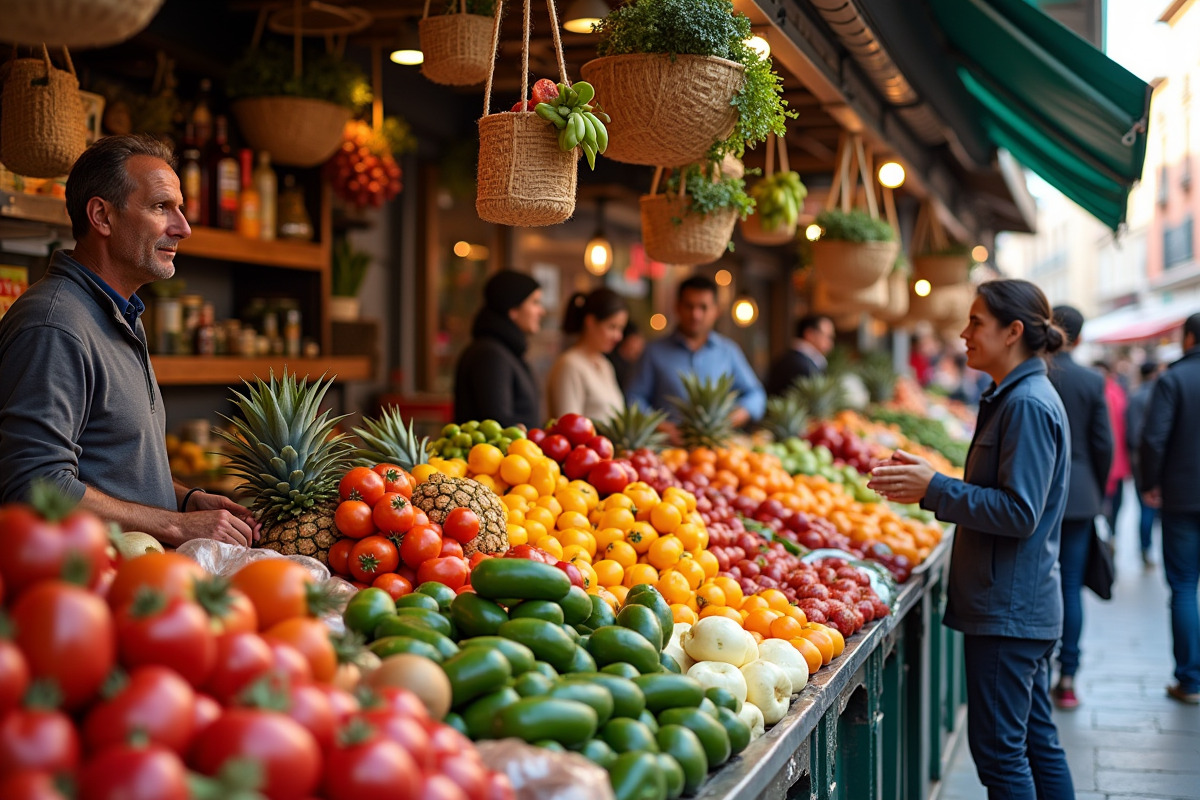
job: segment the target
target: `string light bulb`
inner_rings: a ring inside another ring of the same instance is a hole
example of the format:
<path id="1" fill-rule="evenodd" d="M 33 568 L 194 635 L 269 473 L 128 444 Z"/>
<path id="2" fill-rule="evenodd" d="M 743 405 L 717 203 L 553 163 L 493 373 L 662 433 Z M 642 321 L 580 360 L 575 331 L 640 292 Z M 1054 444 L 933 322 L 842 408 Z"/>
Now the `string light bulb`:
<path id="1" fill-rule="evenodd" d="M 896 161 L 889 161 L 884 163 L 879 167 L 878 174 L 878 179 L 881 185 L 890 189 L 895 189 L 902 186 L 906 178 L 906 173 L 904 167 Z"/>
<path id="2" fill-rule="evenodd" d="M 926 297 L 931 293 L 932 287 L 929 281 L 925 279 L 919 279 L 914 284 L 913 289 L 915 294 L 920 297 Z"/>
<path id="3" fill-rule="evenodd" d="M 744 297 L 734 302 L 732 309 L 732 314 L 734 322 L 741 327 L 747 327 L 755 322 L 758 318 L 759 310 L 756 302 L 752 298 Z"/>

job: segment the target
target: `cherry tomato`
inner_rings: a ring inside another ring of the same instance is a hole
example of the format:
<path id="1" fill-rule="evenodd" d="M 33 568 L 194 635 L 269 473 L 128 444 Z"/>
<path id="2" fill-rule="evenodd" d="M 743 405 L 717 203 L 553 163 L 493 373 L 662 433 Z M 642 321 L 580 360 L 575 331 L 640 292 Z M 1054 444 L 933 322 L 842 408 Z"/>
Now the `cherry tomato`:
<path id="1" fill-rule="evenodd" d="M 399 493 L 387 493 L 382 496 L 380 500 L 373 508 L 373 521 L 378 530 L 386 535 L 399 534 L 405 533 L 412 528 L 415 515 L 414 508 L 409 500 Z"/>
<path id="2" fill-rule="evenodd" d="M 141 733 L 152 743 L 158 744 L 178 754 L 184 754 L 193 734 L 195 694 L 191 686 L 179 674 L 162 666 L 148 665 L 130 671 L 126 685 L 109 698 L 92 707 L 82 726 L 84 743 L 89 753 L 96 753 L 108 746 L 127 743 L 133 733 Z"/>
<path id="3" fill-rule="evenodd" d="M 349 570 L 348 561 L 351 549 L 354 545 L 356 540 L 349 538 L 341 538 L 333 544 L 327 555 L 328 565 L 334 574 L 345 576 L 350 575 Z"/>
<path id="4" fill-rule="evenodd" d="M 80 708 L 94 697 L 116 661 L 116 636 L 111 612 L 103 600 L 83 588 L 56 581 L 43 581 L 26 590 L 10 610 L 16 630 L 15 642 L 24 654 L 33 679 L 52 679 L 62 692 L 64 707 L 70 710 Z"/>
<path id="5" fill-rule="evenodd" d="M 32 507 L 22 504 L 11 504 L 0 509 L 0 571 L 9 597 L 14 598 L 36 582 L 61 578 L 68 559 L 86 566 L 88 587 L 94 587 L 102 572 L 109 564 L 107 530 L 98 517 L 85 511 L 74 511 L 58 522 L 51 522 L 45 519 Z"/>
<path id="6" fill-rule="evenodd" d="M 422 525 L 413 527 L 403 538 L 399 552 L 401 558 L 405 564 L 415 569 L 419 568 L 421 564 L 430 559 L 437 558 L 441 549 L 441 538 L 436 531 L 430 525 Z M 423 582 L 418 579 L 417 583 Z"/>
<path id="7" fill-rule="evenodd" d="M 246 594 L 252 602 L 258 615 L 259 630 L 265 630 L 288 618 L 310 615 L 310 598 L 313 592 L 313 580 L 307 568 L 286 558 L 265 558 L 251 562 L 240 569 L 232 578 L 233 586 Z"/>
<path id="8" fill-rule="evenodd" d="M 339 493 L 342 500 L 362 500 L 369 506 L 373 506 L 385 492 L 385 482 L 383 477 L 369 468 L 360 466 L 350 469 L 339 483 Z"/>
<path id="9" fill-rule="evenodd" d="M 224 713 L 221 705 L 210 696 L 202 693 L 196 693 L 195 698 L 193 718 L 193 737 L 197 736 Z"/>
<path id="10" fill-rule="evenodd" d="M 254 709 L 229 708 L 198 737 L 193 747 L 191 761 L 196 770 L 207 775 L 216 775 L 227 762 L 233 759 L 247 759 L 257 762 L 262 769 L 263 783 L 258 791 L 272 800 L 307 797 L 314 792 L 321 774 L 322 761 L 321 752 L 312 734 L 297 722 L 281 713 Z"/>
<path id="11" fill-rule="evenodd" d="M 60 791 L 55 776 L 48 772 L 37 770 L 19 770 L 0 780 L 0 796 L 6 800 L 68 800 L 67 796 Z"/>
<path id="12" fill-rule="evenodd" d="M 556 83 L 549 79 L 543 78 L 535 82 L 531 90 L 531 97 L 532 101 L 535 105 L 539 103 L 549 103 L 558 98 L 559 92 Z"/>
<path id="13" fill-rule="evenodd" d="M 372 535 L 359 540 L 352 549 L 348 562 L 351 575 L 358 580 L 370 583 L 381 574 L 393 572 L 398 568 L 400 556 L 395 543 L 382 536 Z"/>
<path id="14" fill-rule="evenodd" d="M 384 478 L 385 484 L 385 493 L 398 493 L 410 499 L 415 483 L 411 475 L 402 468 L 393 464 L 383 463 L 375 466 L 372 470 Z"/>
<path id="15" fill-rule="evenodd" d="M 338 725 L 342 725 L 361 710 L 361 706 L 357 698 L 348 691 L 329 684 L 312 684 L 312 687 L 322 692 L 329 702 Z"/>
<path id="16" fill-rule="evenodd" d="M 281 676 L 291 683 L 310 683 L 313 679 L 312 667 L 305 655 L 294 646 L 280 639 L 265 639 L 271 652 L 272 660 L 270 671 L 273 675 Z"/>
<path id="17" fill-rule="evenodd" d="M 50 773 L 66 772 L 73 773 L 80 764 L 80 744 L 75 726 L 66 714 L 51 710 L 17 708 L 0 720 L 0 779 L 17 770 L 43 770 Z"/>
<path id="18" fill-rule="evenodd" d="M 209 615 L 211 626 L 215 634 L 230 632 L 253 632 L 258 630 L 257 612 L 248 595 L 232 586 L 226 578 L 211 578 L 195 584 L 196 602 L 201 605 Z"/>
<path id="19" fill-rule="evenodd" d="M 360 539 L 376 532 L 376 527 L 373 518 L 373 514 L 371 506 L 360 500 L 352 499 L 341 502 L 335 511 L 335 524 L 340 533 L 344 536 L 356 539 Z"/>
<path id="20" fill-rule="evenodd" d="M 123 563 L 118 568 L 107 596 L 108 604 L 114 609 L 120 609 L 132 602 L 138 590 L 142 587 L 157 589 L 169 597 L 179 597 L 190 600 L 194 595 L 194 581 L 209 578 L 208 573 L 198 563 L 187 557 L 173 552 L 161 553 L 151 552 Z"/>
<path id="21" fill-rule="evenodd" d="M 30 671 L 24 656 L 16 645 L 11 641 L 0 639 L 0 719 L 21 702 L 30 683 Z"/>
<path id="22" fill-rule="evenodd" d="M 382 589 L 390 595 L 393 600 L 411 593 L 413 590 L 413 585 L 409 580 L 394 572 L 382 574 L 376 577 L 372 584 L 372 586 Z"/>
<path id="23" fill-rule="evenodd" d="M 456 590 L 466 583 L 469 572 L 468 564 L 464 559 L 457 557 L 440 557 L 424 561 L 418 569 L 418 584 L 433 581 L 441 583 L 450 588 Z"/>
<path id="24" fill-rule="evenodd" d="M 319 619 L 307 617 L 296 617 L 281 622 L 264 633 L 264 638 L 282 641 L 292 646 L 306 658 L 312 670 L 312 678 L 320 683 L 332 680 L 337 669 L 337 656 L 327 628 Z"/>
<path id="25" fill-rule="evenodd" d="M 195 688 L 204 685 L 216 664 L 217 652 L 216 638 L 208 616 L 200 606 L 193 602 L 179 598 L 167 598 L 156 590 L 148 588 L 136 601 L 119 610 L 116 615 L 116 637 L 122 664 L 128 669 L 146 665 L 162 665 L 176 672 Z"/>
<path id="26" fill-rule="evenodd" d="M 216 641 L 217 657 L 216 664 L 203 689 L 221 703 L 226 704 L 255 679 L 269 671 L 273 665 L 273 656 L 271 648 L 259 635 L 251 633 L 222 634 Z"/>
<path id="27" fill-rule="evenodd" d="M 477 515 L 470 508 L 459 507 L 452 510 L 447 516 L 442 525 L 443 535 L 451 538 L 460 543 L 468 543 L 478 535 L 480 528 L 480 521 Z"/>
<path id="28" fill-rule="evenodd" d="M 436 762 L 426 727 L 421 720 L 403 713 L 384 708 L 363 711 L 359 716 L 377 730 L 380 735 L 401 745 L 413 759 L 420 770 L 427 774 L 435 769 Z"/>
<path id="29" fill-rule="evenodd" d="M 186 769 L 178 756 L 169 749 L 156 745 L 143 746 L 117 745 L 104 750 L 87 763 L 80 776 L 80 800 L 187 800 L 191 795 L 188 788 Z"/>
<path id="30" fill-rule="evenodd" d="M 397 800 L 417 800 L 423 777 L 412 756 L 399 744 L 375 732 L 364 741 L 335 747 L 328 751 L 324 783 L 324 796 L 330 800 L 382 800 L 386 798 Z"/>

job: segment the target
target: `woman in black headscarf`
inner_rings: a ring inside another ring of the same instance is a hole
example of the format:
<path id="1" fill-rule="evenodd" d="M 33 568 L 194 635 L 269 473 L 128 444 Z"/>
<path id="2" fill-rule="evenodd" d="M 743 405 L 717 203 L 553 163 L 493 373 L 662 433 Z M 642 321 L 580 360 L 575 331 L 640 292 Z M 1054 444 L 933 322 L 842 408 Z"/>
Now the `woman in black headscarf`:
<path id="1" fill-rule="evenodd" d="M 477 313 L 472 330 L 473 340 L 460 356 L 456 371 L 455 388 L 455 421 L 494 419 L 505 426 L 522 424 L 531 429 L 539 424 L 539 392 L 533 374 L 523 357 L 528 345 L 527 337 L 538 332 L 545 313 L 540 285 L 530 275 L 510 270 L 503 270 L 492 276 L 484 286 L 484 307 Z"/>

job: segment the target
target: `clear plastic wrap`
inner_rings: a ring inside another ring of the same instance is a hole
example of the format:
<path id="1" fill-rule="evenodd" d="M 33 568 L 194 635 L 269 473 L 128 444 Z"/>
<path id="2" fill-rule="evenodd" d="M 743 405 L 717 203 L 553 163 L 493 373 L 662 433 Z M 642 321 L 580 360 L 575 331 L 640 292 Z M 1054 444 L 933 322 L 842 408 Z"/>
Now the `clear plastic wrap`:
<path id="1" fill-rule="evenodd" d="M 514 738 L 493 741 L 483 741 L 476 744 L 486 766 L 493 771 L 506 773 L 515 790 L 518 800 L 615 800 L 607 771 L 582 756 L 574 753 L 559 753 L 531 745 Z"/>

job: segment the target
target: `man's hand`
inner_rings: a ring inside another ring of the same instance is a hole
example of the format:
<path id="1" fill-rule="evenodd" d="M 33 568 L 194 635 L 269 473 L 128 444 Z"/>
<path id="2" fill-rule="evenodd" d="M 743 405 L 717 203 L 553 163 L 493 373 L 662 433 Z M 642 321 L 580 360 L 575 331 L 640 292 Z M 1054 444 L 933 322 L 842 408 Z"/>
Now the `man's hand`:
<path id="1" fill-rule="evenodd" d="M 751 421 L 750 413 L 744 408 L 739 406 L 734 409 L 730 416 L 730 422 L 733 427 L 739 428 Z"/>
<path id="2" fill-rule="evenodd" d="M 1157 509 L 1161 507 L 1162 498 L 1160 488 L 1156 487 L 1142 493 L 1143 502 L 1149 507 Z"/>
<path id="3" fill-rule="evenodd" d="M 248 544 L 258 540 L 261 527 L 261 523 L 256 520 L 250 510 L 223 495 L 203 492 L 195 492 L 189 501 L 189 505 L 196 511 L 226 511 L 245 524 L 249 529 L 251 538 Z"/>
<path id="4" fill-rule="evenodd" d="M 678 426 L 670 421 L 664 421 L 658 425 L 658 430 L 666 436 L 669 444 L 676 447 L 680 445 L 681 441 Z"/>
<path id="5" fill-rule="evenodd" d="M 196 511 L 179 515 L 175 531 L 179 539 L 170 543 L 175 546 L 192 539 L 210 539 L 240 546 L 250 546 L 257 537 L 256 529 L 247 524 L 244 520 L 225 509 L 216 510 Z"/>
<path id="6" fill-rule="evenodd" d="M 918 503 L 923 499 L 936 472 L 927 461 L 901 450 L 897 450 L 889 460 L 873 469 L 867 486 L 889 500 L 900 503 Z"/>

